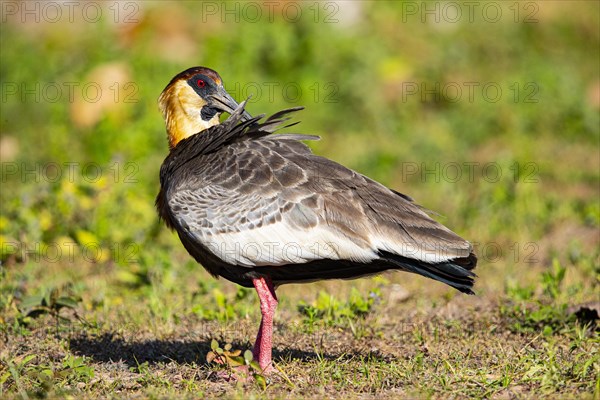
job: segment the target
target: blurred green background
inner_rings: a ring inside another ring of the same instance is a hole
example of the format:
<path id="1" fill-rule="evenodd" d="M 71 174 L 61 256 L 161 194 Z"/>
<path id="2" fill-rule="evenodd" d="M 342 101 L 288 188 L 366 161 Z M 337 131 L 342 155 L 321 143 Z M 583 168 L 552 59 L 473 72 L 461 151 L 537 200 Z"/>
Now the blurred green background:
<path id="1" fill-rule="evenodd" d="M 324 1 L 283 2 L 278 0 L 241 2 L 107 1 L 0 1 L 0 396 L 43 397 L 208 397 L 225 393 L 232 397 L 249 397 L 237 386 L 211 380 L 215 367 L 204 363 L 212 339 L 234 342 L 235 348 L 247 349 L 254 339 L 261 308 L 253 291 L 210 277 L 186 252 L 176 235 L 159 222 L 154 206 L 160 165 L 168 153 L 164 123 L 157 107 L 158 96 L 174 75 L 197 64 L 218 70 L 232 96 L 240 101 L 252 94 L 247 109 L 254 115 L 302 105 L 294 131 L 322 136 L 322 141 L 308 143 L 316 151 L 414 198 L 419 204 L 440 214 L 434 217 L 473 243 L 479 258 L 475 296 L 463 296 L 445 285 L 400 272 L 370 279 L 280 286 L 274 359 L 293 383 L 274 383 L 256 396 L 303 397 L 481 397 L 597 396 L 599 390 L 597 321 L 600 268 L 600 5 L 599 1 L 479 2 Z M 586 309 L 591 317 L 574 317 Z"/>
<path id="2" fill-rule="evenodd" d="M 554 257 L 583 273 L 572 278 L 585 281 L 578 295 L 584 301 L 597 289 L 599 218 L 599 130 L 600 126 L 599 2 L 464 3 L 378 2 L 145 2 L 65 3 L 3 2 L 1 36 L 1 142 L 2 181 L 0 226 L 3 288 L 31 292 L 68 281 L 79 283 L 81 292 L 116 282 L 129 282 L 157 271 L 195 271 L 198 281 L 208 278 L 187 255 L 176 236 L 159 224 L 154 208 L 160 164 L 168 152 L 164 125 L 156 104 L 160 92 L 174 75 L 190 66 L 203 65 L 218 70 L 231 94 L 239 100 L 252 93 L 248 109 L 252 114 L 271 113 L 288 106 L 305 105 L 297 131 L 323 136 L 313 149 L 416 199 L 420 204 L 441 214 L 439 220 L 476 244 L 480 258 L 478 292 L 501 291 L 507 281 L 522 281 L 548 267 Z"/>

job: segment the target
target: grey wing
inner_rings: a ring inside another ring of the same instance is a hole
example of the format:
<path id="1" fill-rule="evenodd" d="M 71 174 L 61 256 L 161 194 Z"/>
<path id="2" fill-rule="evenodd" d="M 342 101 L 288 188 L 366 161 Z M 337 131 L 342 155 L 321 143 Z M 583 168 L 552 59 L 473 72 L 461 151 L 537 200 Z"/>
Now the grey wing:
<path id="1" fill-rule="evenodd" d="M 326 198 L 327 211 L 326 215 L 328 222 L 341 228 L 359 226 L 361 235 L 375 251 L 387 251 L 401 256 L 431 263 L 438 263 L 462 257 L 468 257 L 472 250 L 471 244 L 443 225 L 434 220 L 419 206 L 406 196 L 393 191 L 373 180 L 327 159 L 312 155 L 310 170 L 317 171 L 319 178 L 314 181 L 321 183 L 314 189 L 323 191 L 323 186 L 335 188 L 329 191 L 338 196 Z M 351 236 L 356 238 L 358 232 L 354 231 Z"/>
<path id="2" fill-rule="evenodd" d="M 380 250 L 430 262 L 438 262 L 469 254 L 471 245 L 432 219 L 416 205 L 379 184 L 330 160 L 313 155 L 305 144 L 284 135 L 276 135 L 257 140 L 235 143 L 220 153 L 198 170 L 196 183 L 178 189 L 168 198 L 169 205 L 181 227 L 223 261 L 234 265 L 247 266 L 281 265 L 302 263 L 320 259 L 345 260 L 368 262 L 378 258 Z"/>

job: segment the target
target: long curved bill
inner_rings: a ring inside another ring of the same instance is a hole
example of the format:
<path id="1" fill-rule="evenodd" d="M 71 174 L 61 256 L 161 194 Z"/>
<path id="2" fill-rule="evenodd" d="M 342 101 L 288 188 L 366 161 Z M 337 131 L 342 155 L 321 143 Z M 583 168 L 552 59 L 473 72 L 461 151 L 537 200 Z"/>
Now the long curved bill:
<path id="1" fill-rule="evenodd" d="M 212 97 L 215 101 L 214 107 L 216 107 L 223 111 L 227 112 L 231 114 L 239 107 L 239 104 L 226 92 L 224 88 L 219 88 L 216 94 L 213 94 Z M 247 121 L 253 117 L 245 110 L 242 114 L 242 121 Z"/>

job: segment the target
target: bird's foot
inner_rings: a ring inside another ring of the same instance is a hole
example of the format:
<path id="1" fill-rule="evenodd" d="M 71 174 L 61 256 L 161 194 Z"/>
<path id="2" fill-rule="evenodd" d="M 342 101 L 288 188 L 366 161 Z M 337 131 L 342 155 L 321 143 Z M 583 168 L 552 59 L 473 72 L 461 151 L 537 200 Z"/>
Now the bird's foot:
<path id="1" fill-rule="evenodd" d="M 269 375 L 275 371 L 275 369 L 272 364 L 268 364 L 267 366 L 263 367 L 261 367 L 262 371 L 261 372 L 262 375 Z"/>

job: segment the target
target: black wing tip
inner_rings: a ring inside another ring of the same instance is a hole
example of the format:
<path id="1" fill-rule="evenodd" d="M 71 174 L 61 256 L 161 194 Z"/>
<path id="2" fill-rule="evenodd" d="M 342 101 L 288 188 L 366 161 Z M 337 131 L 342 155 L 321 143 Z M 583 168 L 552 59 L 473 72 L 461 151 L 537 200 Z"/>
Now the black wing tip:
<path id="1" fill-rule="evenodd" d="M 471 295 L 475 294 L 472 289 L 477 275 L 470 270 L 475 268 L 477 259 L 474 253 L 470 253 L 467 257 L 458 258 L 438 263 L 430 263 L 423 261 L 409 258 L 385 251 L 380 251 L 379 254 L 385 261 L 396 265 L 399 269 L 417 274 L 439 281 L 448 285 L 463 293 Z"/>
<path id="2" fill-rule="evenodd" d="M 476 295 L 476 294 L 472 289 L 472 287 L 467 287 L 463 288 L 453 287 L 456 289 L 465 294 L 470 295 Z"/>
<path id="3" fill-rule="evenodd" d="M 471 270 L 475 269 L 477 265 L 478 259 L 475 253 L 471 252 L 467 257 L 455 259 L 451 261 L 466 269 L 470 271 Z M 472 272 L 472 276 L 476 277 L 477 275 L 473 273 Z"/>

